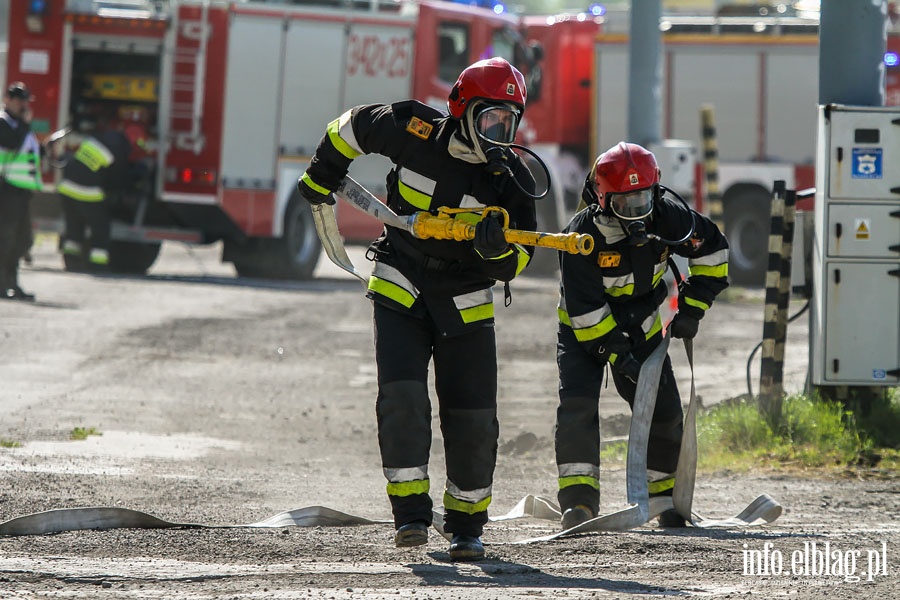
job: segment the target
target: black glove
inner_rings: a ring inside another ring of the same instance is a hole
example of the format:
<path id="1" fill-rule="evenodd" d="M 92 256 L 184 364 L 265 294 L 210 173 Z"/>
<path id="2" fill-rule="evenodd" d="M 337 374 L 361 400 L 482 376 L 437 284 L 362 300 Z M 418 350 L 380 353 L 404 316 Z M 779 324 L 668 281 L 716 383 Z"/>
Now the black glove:
<path id="1" fill-rule="evenodd" d="M 632 342 L 630 338 L 622 329 L 617 326 L 604 336 L 603 343 L 598 350 L 598 354 L 603 358 L 608 359 L 611 354 L 623 355 L 630 352 L 632 346 Z"/>
<path id="2" fill-rule="evenodd" d="M 298 182 L 298 190 L 302 197 L 308 201 L 311 205 L 317 205 L 325 203 L 331 205 L 335 205 L 335 200 L 332 193 L 324 194 L 314 189 L 307 184 L 304 178 L 301 178 Z"/>
<path id="3" fill-rule="evenodd" d="M 613 367 L 616 372 L 630 381 L 635 384 L 637 384 L 641 367 L 641 363 L 634 358 L 632 354 L 629 352 L 623 355 L 619 355 Z"/>
<path id="4" fill-rule="evenodd" d="M 699 320 L 684 313 L 679 312 L 675 316 L 670 324 L 668 329 L 672 337 L 684 339 L 692 339 L 697 335 L 699 326 Z"/>
<path id="5" fill-rule="evenodd" d="M 508 251 L 509 245 L 505 238 L 503 228 L 498 215 L 493 214 L 489 214 L 476 224 L 475 229 L 475 236 L 473 241 L 475 249 L 483 259 L 491 259 L 499 257 Z"/>

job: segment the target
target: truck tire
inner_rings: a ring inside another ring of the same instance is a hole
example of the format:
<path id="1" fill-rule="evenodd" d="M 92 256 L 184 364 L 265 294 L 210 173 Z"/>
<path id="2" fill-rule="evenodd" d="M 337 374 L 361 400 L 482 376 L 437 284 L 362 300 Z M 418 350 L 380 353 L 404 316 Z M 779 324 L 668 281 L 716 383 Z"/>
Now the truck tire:
<path id="1" fill-rule="evenodd" d="M 262 238 L 251 238 L 246 244 L 239 246 L 231 244 L 228 250 L 238 275 L 242 277 L 288 280 L 307 280 L 311 279 L 321 253 L 321 244 L 318 237 L 309 204 L 300 197 L 298 193 L 293 193 L 285 210 L 283 237 L 278 239 Z"/>
<path id="2" fill-rule="evenodd" d="M 749 287 L 764 287 L 768 261 L 768 241 L 770 229 L 770 197 L 763 189 L 758 192 L 746 191 L 733 197 L 724 207 L 725 233 L 729 243 L 729 272 L 731 283 Z"/>
<path id="3" fill-rule="evenodd" d="M 111 272 L 123 274 L 142 275 L 146 273 L 155 261 L 159 254 L 161 246 L 161 242 L 149 243 L 118 241 L 111 241 L 109 249 L 109 267 Z"/>

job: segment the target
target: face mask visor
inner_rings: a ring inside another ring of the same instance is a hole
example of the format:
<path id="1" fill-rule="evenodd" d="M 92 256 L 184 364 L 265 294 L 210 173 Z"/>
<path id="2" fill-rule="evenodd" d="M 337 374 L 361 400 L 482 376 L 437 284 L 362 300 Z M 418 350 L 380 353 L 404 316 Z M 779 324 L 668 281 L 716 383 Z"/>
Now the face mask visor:
<path id="1" fill-rule="evenodd" d="M 519 111 L 511 106 L 505 105 L 488 105 L 478 110 L 474 118 L 475 132 L 480 139 L 494 145 L 507 146 L 514 142 L 520 116 Z"/>
<path id="2" fill-rule="evenodd" d="M 653 188 L 646 189 L 622 194 L 607 193 L 610 208 L 613 214 L 620 219 L 627 220 L 639 220 L 648 217 L 652 211 L 653 205 Z"/>

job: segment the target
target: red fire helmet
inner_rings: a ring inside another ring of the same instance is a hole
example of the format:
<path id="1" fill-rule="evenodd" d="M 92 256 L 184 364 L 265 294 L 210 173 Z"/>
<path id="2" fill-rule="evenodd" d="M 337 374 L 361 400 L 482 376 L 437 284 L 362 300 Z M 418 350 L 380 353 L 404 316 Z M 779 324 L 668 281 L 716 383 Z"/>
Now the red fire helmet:
<path id="1" fill-rule="evenodd" d="M 456 119 L 462 118 L 466 110 L 474 100 L 482 100 L 513 103 L 519 107 L 520 111 L 524 111 L 527 93 L 523 74 L 503 58 L 495 57 L 476 62 L 462 71 L 449 96 L 448 107 L 450 115 Z"/>
<path id="2" fill-rule="evenodd" d="M 597 203 L 605 213 L 611 211 L 615 216 L 625 219 L 639 219 L 648 215 L 652 211 L 653 203 L 659 193 L 660 170 L 654 155 L 643 147 L 632 143 L 621 142 L 599 156 L 589 174 L 585 186 L 585 191 L 583 195 L 588 203 Z"/>

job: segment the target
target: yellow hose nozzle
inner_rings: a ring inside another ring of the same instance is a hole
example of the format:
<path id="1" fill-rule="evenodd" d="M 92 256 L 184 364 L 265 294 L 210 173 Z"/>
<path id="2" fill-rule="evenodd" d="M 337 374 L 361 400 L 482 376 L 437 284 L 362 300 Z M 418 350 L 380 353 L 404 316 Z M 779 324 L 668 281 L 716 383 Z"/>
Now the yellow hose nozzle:
<path id="1" fill-rule="evenodd" d="M 549 233 L 512 229 L 507 228 L 509 223 L 508 213 L 501 207 L 487 207 L 477 211 L 469 209 L 442 209 L 438 217 L 424 211 L 416 213 L 412 220 L 411 231 L 414 236 L 420 239 L 439 239 L 460 241 L 471 240 L 475 238 L 475 225 L 453 218 L 451 214 L 463 212 L 471 213 L 478 212 L 484 217 L 491 213 L 500 213 L 503 218 L 505 240 L 510 243 L 524 245 L 545 247 L 563 251 L 573 254 L 589 255 L 594 247 L 594 239 L 590 234 L 564 233 Z"/>

